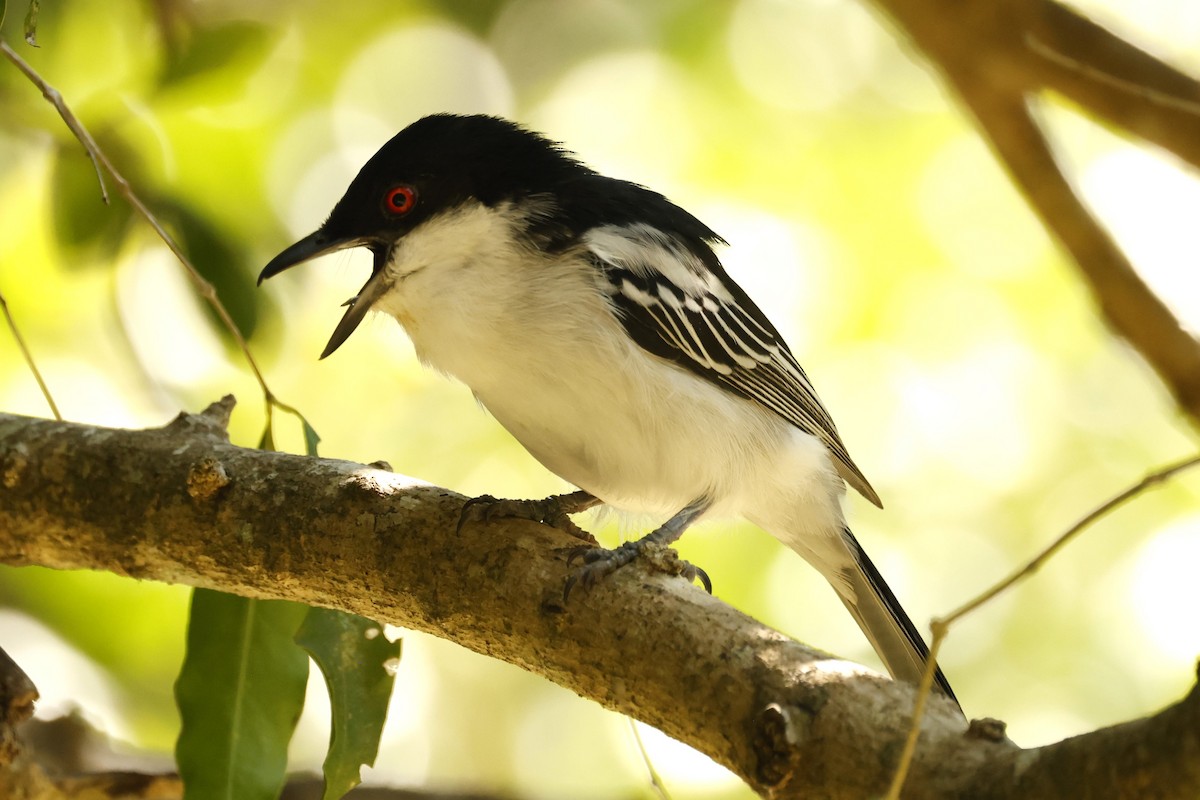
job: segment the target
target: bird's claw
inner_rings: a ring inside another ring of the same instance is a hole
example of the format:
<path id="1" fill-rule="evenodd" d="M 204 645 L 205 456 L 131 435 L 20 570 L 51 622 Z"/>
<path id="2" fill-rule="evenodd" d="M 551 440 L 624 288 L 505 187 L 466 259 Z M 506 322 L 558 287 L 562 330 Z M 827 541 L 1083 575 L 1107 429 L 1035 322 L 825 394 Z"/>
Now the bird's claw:
<path id="1" fill-rule="evenodd" d="M 575 495 L 557 495 L 539 500 L 498 499 L 490 495 L 482 495 L 465 501 L 456 529 L 456 534 L 461 532 L 467 522 L 490 522 L 495 519 L 508 518 L 524 519 L 552 526 L 594 546 L 598 544 L 593 536 L 576 525 L 570 518 L 569 514 L 584 510 L 595 504 L 594 498 L 583 502 Z"/>
<path id="2" fill-rule="evenodd" d="M 489 522 L 494 518 L 502 515 L 495 511 L 496 505 L 500 502 L 497 498 L 485 494 L 467 500 L 462 507 L 456 529 L 456 534 L 460 534 L 463 528 L 467 522 Z"/>
<path id="3" fill-rule="evenodd" d="M 566 561 L 569 566 L 580 560 L 584 563 L 569 575 L 564 586 L 563 599 L 565 605 L 572 591 L 577 585 L 586 592 L 603 579 L 627 564 L 640 557 L 656 570 L 686 578 L 690 583 L 699 580 L 708 593 L 712 593 L 712 582 L 705 571 L 680 558 L 672 548 L 640 541 L 631 541 L 611 550 L 598 547 L 584 546 L 573 547 L 568 551 Z"/>
<path id="4" fill-rule="evenodd" d="M 679 558 L 680 571 L 679 575 L 685 578 L 691 583 L 698 580 L 705 590 L 707 594 L 712 595 L 712 582 L 705 570 Z"/>

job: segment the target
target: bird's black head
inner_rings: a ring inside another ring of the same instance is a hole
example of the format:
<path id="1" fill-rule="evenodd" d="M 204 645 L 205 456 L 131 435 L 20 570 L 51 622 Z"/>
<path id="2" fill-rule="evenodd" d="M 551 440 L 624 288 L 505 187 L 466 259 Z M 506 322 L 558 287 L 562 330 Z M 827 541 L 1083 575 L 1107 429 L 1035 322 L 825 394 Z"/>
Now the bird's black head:
<path id="1" fill-rule="evenodd" d="M 463 116 L 440 114 L 419 119 L 392 138 L 364 165 L 322 228 L 341 236 L 394 238 L 433 216 L 473 198 L 490 207 L 501 201 L 554 191 L 564 180 L 590 171 L 554 143 L 507 120 L 485 115 Z"/>
<path id="2" fill-rule="evenodd" d="M 484 115 L 462 116 L 439 114 L 417 120 L 392 138 L 364 165 L 323 225 L 315 232 L 281 252 L 261 271 L 259 282 L 293 266 L 330 252 L 357 246 L 368 247 L 375 256 L 372 277 L 351 304 L 321 357 L 331 354 L 357 326 L 373 301 L 387 288 L 380 277 L 398 240 L 430 218 L 473 200 L 490 206 L 535 195 L 553 195 L 566 181 L 595 174 L 552 141 L 507 120 Z"/>

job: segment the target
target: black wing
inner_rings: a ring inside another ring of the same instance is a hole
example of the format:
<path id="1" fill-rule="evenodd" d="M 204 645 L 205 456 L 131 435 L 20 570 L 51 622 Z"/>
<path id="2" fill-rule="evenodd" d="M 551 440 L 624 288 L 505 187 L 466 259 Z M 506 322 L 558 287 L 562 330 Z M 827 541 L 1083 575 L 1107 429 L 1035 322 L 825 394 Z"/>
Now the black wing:
<path id="1" fill-rule="evenodd" d="M 833 421 L 817 395 L 805 373 L 773 325 L 725 271 L 706 240 L 720 240 L 701 224 L 711 237 L 677 236 L 647 224 L 633 224 L 597 226 L 583 237 L 583 244 L 605 279 L 604 286 L 618 317 L 632 338 L 647 351 L 671 361 L 724 388 L 764 406 L 792 424 L 822 441 L 831 453 L 840 476 L 874 504 L 881 506 L 878 496 L 847 453 Z"/>

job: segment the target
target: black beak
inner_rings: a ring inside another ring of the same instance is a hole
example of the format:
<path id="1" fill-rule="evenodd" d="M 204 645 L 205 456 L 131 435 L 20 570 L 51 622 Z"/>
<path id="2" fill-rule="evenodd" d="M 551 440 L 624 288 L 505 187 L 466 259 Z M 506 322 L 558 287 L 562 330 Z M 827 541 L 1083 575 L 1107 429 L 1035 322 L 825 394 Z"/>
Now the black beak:
<path id="1" fill-rule="evenodd" d="M 289 268 L 323 255 L 362 244 L 359 240 L 341 240 L 333 238 L 319 230 L 290 246 L 272 259 L 261 272 L 258 278 L 258 286 L 267 279 Z"/>
<path id="2" fill-rule="evenodd" d="M 335 329 L 320 358 L 328 357 L 349 337 L 363 319 L 373 303 L 391 286 L 391 281 L 383 278 L 390 249 L 372 241 L 359 238 L 336 239 L 319 230 L 288 247 L 269 262 L 259 275 L 258 283 L 289 268 L 323 255 L 357 246 L 369 246 L 375 255 L 372 275 L 355 298 L 349 301 L 347 311 Z"/>

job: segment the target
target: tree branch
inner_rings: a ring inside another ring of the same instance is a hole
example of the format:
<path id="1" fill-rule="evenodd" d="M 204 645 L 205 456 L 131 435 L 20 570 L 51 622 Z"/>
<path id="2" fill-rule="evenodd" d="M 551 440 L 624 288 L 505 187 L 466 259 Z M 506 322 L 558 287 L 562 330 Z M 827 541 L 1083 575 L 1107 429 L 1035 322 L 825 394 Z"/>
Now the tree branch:
<path id="1" fill-rule="evenodd" d="M 1200 421 L 1200 344 L 1154 293 L 1076 193 L 1060 169 L 1027 103 L 1035 92 L 1057 91 L 1093 114 L 1166 149 L 1200 167 L 1200 83 L 1053 0 L 873 0 L 903 28 L 974 115 L 982 133 L 1044 224 L 1071 255 L 1111 327 L 1143 355 L 1193 420 Z"/>
<path id="2" fill-rule="evenodd" d="M 913 701 L 913 689 L 793 641 L 680 580 L 629 567 L 564 608 L 560 600 L 566 569 L 561 551 L 576 540 L 547 526 L 513 520 L 455 528 L 463 498 L 451 492 L 363 465 L 234 447 L 224 435 L 232 397 L 195 416 L 182 415 L 164 428 L 141 431 L 114 430 L 0 414 L 0 562 L 104 570 L 134 577 L 204 586 L 254 597 L 283 598 L 332 607 L 445 637 L 478 652 L 514 663 L 613 709 L 649 723 L 714 757 L 762 794 L 774 797 L 861 797 L 882 793 L 900 751 Z M 908 785 L 908 797 L 1017 797 L 1015 782 L 1077 762 L 1089 737 L 1060 757 L 1053 748 L 1023 752 L 984 725 L 967 734 L 951 703 L 935 696 Z M 1172 737 L 1178 747 L 1150 753 L 1150 765 L 1183 793 L 1200 791 L 1196 775 L 1196 692 L 1184 704 L 1105 740 L 1134 750 L 1144 738 Z M 1004 775 L 1009 794 L 978 779 L 985 767 L 991 776 Z"/>

